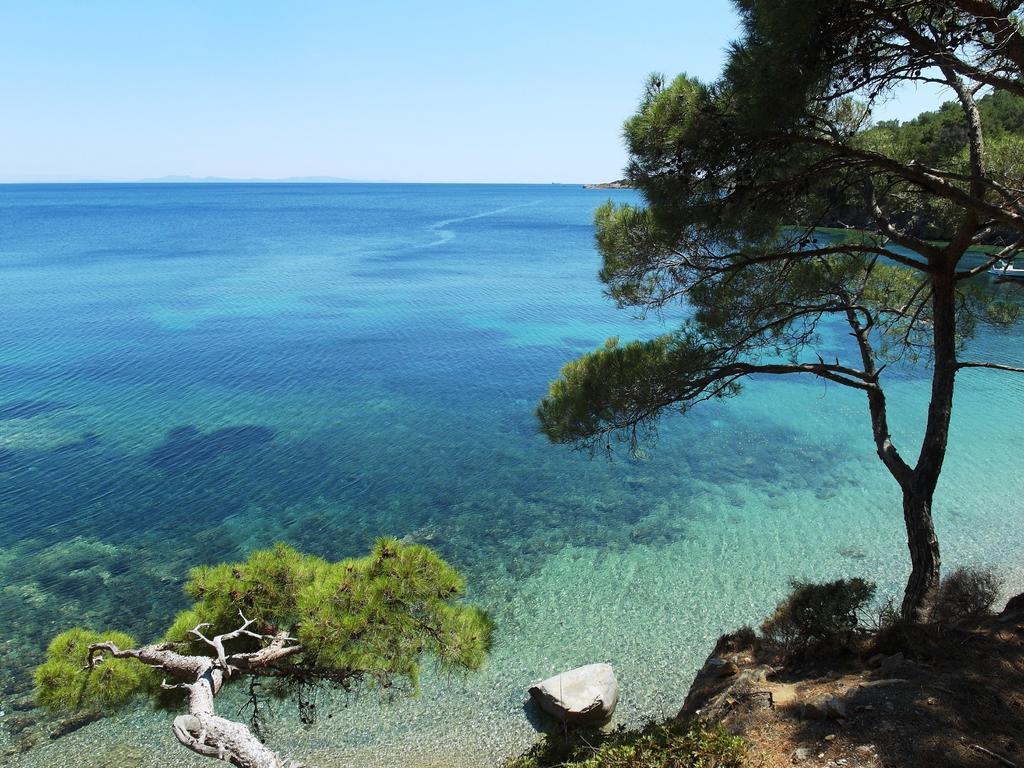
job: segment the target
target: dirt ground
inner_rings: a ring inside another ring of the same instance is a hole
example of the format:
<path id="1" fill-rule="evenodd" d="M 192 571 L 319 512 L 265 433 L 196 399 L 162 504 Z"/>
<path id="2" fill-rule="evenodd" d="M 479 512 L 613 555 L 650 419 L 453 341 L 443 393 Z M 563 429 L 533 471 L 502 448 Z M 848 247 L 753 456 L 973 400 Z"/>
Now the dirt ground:
<path id="1" fill-rule="evenodd" d="M 1024 768 L 1024 612 L 1017 611 L 970 626 L 950 627 L 928 626 L 865 638 L 855 652 L 822 654 L 782 663 L 758 648 L 746 647 L 738 636 L 724 636 L 695 681 L 682 713 L 724 723 L 728 728 L 749 738 L 752 767 L 775 768 L 797 764 L 811 768 L 890 768 L 916 766 L 963 768 Z"/>

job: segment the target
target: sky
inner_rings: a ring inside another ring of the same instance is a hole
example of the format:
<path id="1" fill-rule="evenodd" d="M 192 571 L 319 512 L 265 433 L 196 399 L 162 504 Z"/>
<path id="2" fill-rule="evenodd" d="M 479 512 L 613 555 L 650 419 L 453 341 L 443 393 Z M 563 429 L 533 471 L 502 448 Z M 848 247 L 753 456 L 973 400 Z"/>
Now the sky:
<path id="1" fill-rule="evenodd" d="M 0 181 L 134 180 L 172 175 L 259 178 L 330 176 L 359 180 L 433 182 L 583 183 L 620 178 L 626 159 L 620 126 L 636 107 L 647 74 L 654 71 L 713 79 L 721 68 L 727 43 L 738 35 L 737 19 L 728 0 L 633 0 L 630 4 L 600 0 L 422 0 L 345 0 L 120 2 L 113 0 L 0 0 Z M 933 91 L 905 91 L 875 114 L 881 118 L 907 119 L 943 100 Z"/>

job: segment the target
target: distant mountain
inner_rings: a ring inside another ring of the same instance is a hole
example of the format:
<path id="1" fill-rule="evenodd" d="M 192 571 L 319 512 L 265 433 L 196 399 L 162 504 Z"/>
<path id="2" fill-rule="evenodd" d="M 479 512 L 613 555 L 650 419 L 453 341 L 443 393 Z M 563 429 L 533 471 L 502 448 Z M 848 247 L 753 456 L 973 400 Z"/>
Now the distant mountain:
<path id="1" fill-rule="evenodd" d="M 234 178 L 209 176 L 203 177 L 197 177 L 181 175 L 169 175 L 160 177 L 140 179 L 139 183 L 370 183 L 365 180 L 326 176 L 308 176 L 277 178 Z"/>

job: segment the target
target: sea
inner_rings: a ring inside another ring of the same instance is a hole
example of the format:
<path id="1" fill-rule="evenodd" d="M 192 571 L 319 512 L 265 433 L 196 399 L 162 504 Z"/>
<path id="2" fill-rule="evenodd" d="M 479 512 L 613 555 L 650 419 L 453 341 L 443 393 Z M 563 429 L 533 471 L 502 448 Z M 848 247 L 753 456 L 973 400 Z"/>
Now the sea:
<path id="1" fill-rule="evenodd" d="M 560 185 L 242 184 L 70 184 L 0 186 L 0 752 L 14 766 L 202 766 L 171 735 L 172 713 L 142 703 L 58 738 L 26 738 L 33 670 L 51 636 L 73 625 L 126 630 L 142 640 L 156 639 L 187 601 L 181 586 L 192 565 L 234 560 L 279 541 L 333 560 L 364 553 L 381 534 L 431 545 L 466 575 L 469 599 L 490 611 L 496 623 L 494 648 L 483 670 L 467 675 L 442 674 L 428 665 L 416 696 L 317 692 L 317 721 L 304 725 L 289 700 L 272 703 L 266 739 L 278 751 L 317 766 L 495 766 L 531 747 L 543 726 L 526 705 L 528 685 L 559 671 L 600 660 L 614 665 L 622 692 L 615 723 L 630 727 L 677 712 L 694 674 L 721 633 L 763 620 L 794 579 L 869 578 L 897 601 L 909 568 L 898 489 L 874 453 L 864 395 L 809 377 L 750 379 L 739 396 L 666 418 L 650 444 L 594 454 L 546 441 L 533 412 L 563 364 L 612 338 L 647 338 L 673 329 L 687 314 L 683 305 L 644 318 L 618 308 L 603 294 L 591 217 L 605 199 L 638 203 L 637 192 Z M 959 376 L 949 454 L 936 497 L 935 516 L 946 568 L 972 564 L 998 567 L 1012 593 L 1024 575 L 1024 475 L 1021 452 L 1024 376 L 969 369 Z M 928 394 L 927 367 L 908 365 L 886 371 L 893 437 L 910 459 L 921 435 Z M 1021 364 L 1024 350 L 1018 331 L 980 328 L 963 357 Z M 826 358 L 850 350 L 842 327 L 825 324 L 817 348 Z M 983 289 L 1018 302 L 1024 287 L 983 278 Z M 246 695 L 242 689 L 219 698 L 221 715 L 235 717 Z"/>

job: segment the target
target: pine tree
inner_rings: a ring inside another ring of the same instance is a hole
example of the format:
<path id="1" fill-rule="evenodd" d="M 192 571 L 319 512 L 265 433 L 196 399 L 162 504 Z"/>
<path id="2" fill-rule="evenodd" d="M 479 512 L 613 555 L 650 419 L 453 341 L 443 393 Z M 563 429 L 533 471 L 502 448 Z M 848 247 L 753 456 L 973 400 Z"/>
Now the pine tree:
<path id="1" fill-rule="evenodd" d="M 689 77 L 651 77 L 638 111 L 624 126 L 631 159 L 627 178 L 646 198 L 645 206 L 607 204 L 597 212 L 597 243 L 603 258 L 601 278 L 618 305 L 647 312 L 682 305 L 687 318 L 677 331 L 650 341 L 608 346 L 567 365 L 537 410 L 543 429 L 552 441 L 600 446 L 616 434 L 634 442 L 651 431 L 664 411 L 685 411 L 700 401 L 734 395 L 747 377 L 759 375 L 810 375 L 863 392 L 877 454 L 902 490 L 911 569 L 903 603 L 905 617 L 922 620 L 939 584 L 940 554 L 932 517 L 933 496 L 946 454 L 955 382 L 965 369 L 984 368 L 1020 372 L 1018 367 L 961 358 L 965 343 L 979 323 L 1012 323 L 1019 313 L 1016 303 L 995 301 L 977 282 L 998 259 L 1015 256 L 1024 241 L 1024 176 L 1014 136 L 986 144 L 986 123 L 976 100 L 985 92 L 1024 96 L 1024 39 L 1016 12 L 1021 2 L 865 0 L 734 0 L 743 22 L 720 79 L 706 84 Z M 872 106 L 902 84 L 942 82 L 956 102 L 941 118 L 963 149 L 922 153 L 919 144 L 895 141 L 886 127 L 869 130 Z M 914 459 L 898 449 L 888 426 L 884 373 L 908 358 L 930 366 L 932 378 L 925 430 Z M 817 228 L 842 217 L 851 199 L 866 214 L 865 231 L 833 242 L 819 236 Z M 818 346 L 821 325 L 841 322 L 853 338 L 849 359 L 839 359 Z M 998 231 L 1006 233 L 1005 247 L 976 265 L 964 260 L 969 249 Z M 922 217 L 949 222 L 950 242 L 937 245 L 914 234 Z"/>
<path id="2" fill-rule="evenodd" d="M 461 601 L 465 583 L 456 571 L 428 548 L 381 538 L 367 557 L 331 563 L 281 545 L 252 553 L 246 561 L 192 569 L 186 589 L 194 604 L 178 615 L 161 641 L 141 646 L 126 634 L 73 628 L 55 637 L 35 675 L 39 703 L 55 709 L 75 709 L 85 706 L 112 709 L 148 697 L 184 690 L 189 712 L 174 719 L 172 732 L 180 743 L 196 753 L 245 768 L 298 768 L 300 764 L 277 756 L 246 725 L 215 715 L 214 700 L 225 684 L 269 677 L 279 689 L 325 683 L 350 691 L 358 687 L 388 688 L 403 681 L 416 686 L 422 657 L 428 654 L 448 669 L 479 669 L 489 648 L 493 624 L 484 612 Z M 253 725 L 260 725 L 255 708 Z"/>

